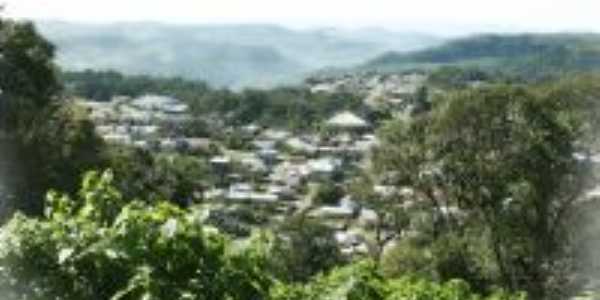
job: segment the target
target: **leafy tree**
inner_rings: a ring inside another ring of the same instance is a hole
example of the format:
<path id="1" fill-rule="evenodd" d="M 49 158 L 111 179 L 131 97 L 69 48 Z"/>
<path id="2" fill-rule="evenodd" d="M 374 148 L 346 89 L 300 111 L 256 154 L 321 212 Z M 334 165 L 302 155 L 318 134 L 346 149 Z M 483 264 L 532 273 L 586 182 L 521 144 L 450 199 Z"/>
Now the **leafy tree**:
<path id="1" fill-rule="evenodd" d="M 325 272 L 337 265 L 345 262 L 340 252 L 332 230 L 327 227 L 312 220 L 302 217 L 297 217 L 284 224 L 276 233 L 276 237 L 271 250 L 270 257 L 270 265 L 275 276 L 286 282 L 304 282 L 308 280 L 313 276 L 321 272 Z"/>
<path id="2" fill-rule="evenodd" d="M 213 180 L 208 163 L 203 160 L 188 156 L 174 154 L 160 155 L 155 155 L 145 150 L 116 147 L 111 149 L 108 156 L 110 160 L 109 165 L 120 179 L 116 186 L 128 199 L 143 199 L 150 202 L 169 200 L 182 206 L 187 206 L 193 202 L 195 192 L 201 192 L 203 186 L 208 186 Z"/>
<path id="3" fill-rule="evenodd" d="M 21 167 L 24 179 L 15 188 L 19 198 L 16 207 L 30 213 L 40 214 L 43 206 L 43 194 L 51 187 L 70 192 L 76 192 L 82 171 L 97 167 L 103 167 L 102 142 L 96 135 L 92 123 L 85 119 L 77 109 L 61 97 L 61 85 L 56 75 L 56 68 L 53 63 L 54 47 L 38 34 L 32 23 L 0 18 L 0 131 L 6 133 L 5 142 L 13 144 L 17 151 L 22 162 Z"/>
<path id="4" fill-rule="evenodd" d="M 53 63 L 54 47 L 46 40 L 37 33 L 32 23 L 18 22 L 0 18 L 0 101 L 0 112 L 1 128 L 5 130 L 26 129 L 36 120 L 36 116 L 57 101 L 56 95 L 61 88 L 55 74 L 55 67 Z"/>
<path id="5" fill-rule="evenodd" d="M 4 227 L 0 239 L 0 288 L 7 299 L 164 299 L 168 298 L 189 299 L 264 299 L 272 280 L 262 270 L 264 254 L 258 246 L 245 250 L 233 250 L 223 236 L 202 227 L 192 213 L 184 211 L 164 202 L 148 206 L 138 202 L 128 202 L 113 185 L 113 178 L 111 172 L 86 174 L 77 202 L 66 195 L 50 192 L 44 219 L 30 219 L 18 214 Z"/>
<path id="6" fill-rule="evenodd" d="M 375 249 L 373 257 L 376 262 L 380 262 L 382 254 L 386 245 L 393 240 L 399 237 L 410 226 L 411 218 L 411 209 L 404 205 L 408 201 L 410 201 L 409 197 L 396 193 L 385 195 L 379 194 L 375 192 L 374 187 L 377 176 L 373 170 L 368 170 L 355 180 L 349 186 L 349 193 L 353 195 L 353 199 L 357 199 L 364 208 L 370 209 L 378 215 L 374 225 L 374 237 Z"/>
<path id="7" fill-rule="evenodd" d="M 328 180 L 330 181 L 321 182 L 318 186 L 315 194 L 313 197 L 313 205 L 325 205 L 334 206 L 338 204 L 340 200 L 344 195 L 342 188 L 337 185 L 334 181 Z"/>
<path id="8" fill-rule="evenodd" d="M 102 71 L 87 70 L 79 72 L 64 72 L 60 74 L 61 81 L 64 81 L 68 93 L 77 96 L 98 101 L 109 101 L 116 96 L 122 96 L 137 97 L 146 94 L 160 94 L 169 95 L 187 102 L 194 102 L 194 100 L 209 91 L 207 84 L 203 82 L 189 81 L 179 78 L 156 78 L 148 76 L 126 76 L 114 71 Z"/>
<path id="9" fill-rule="evenodd" d="M 378 154 L 378 164 L 382 172 L 395 175 L 397 182 L 410 185 L 442 218 L 434 230 L 437 236 L 449 229 L 460 231 L 461 226 L 456 214 L 446 212 L 453 207 L 463 210 L 473 220 L 478 220 L 489 233 L 489 245 L 500 273 L 501 283 L 512 290 L 527 289 L 535 300 L 558 295 L 559 291 L 548 285 L 557 276 L 562 276 L 559 266 L 564 258 L 569 242 L 565 234 L 568 213 L 586 185 L 589 168 L 574 158 L 575 146 L 583 135 L 581 128 L 582 121 L 577 99 L 558 97 L 555 90 L 501 86 L 484 90 L 472 90 L 451 94 L 429 114 L 409 124 L 393 124 L 382 131 L 384 146 Z"/>
<path id="10" fill-rule="evenodd" d="M 57 299 L 226 299 L 246 300 L 265 299 L 361 299 L 484 299 L 472 292 L 467 284 L 456 280 L 441 284 L 408 278 L 387 280 L 379 274 L 375 264 L 368 261 L 356 263 L 340 268 L 331 269 L 331 254 L 322 247 L 311 248 L 314 258 L 307 257 L 294 263 L 311 264 L 303 268 L 330 266 L 329 272 L 306 278 L 306 283 L 278 281 L 271 276 L 273 254 L 277 257 L 297 253 L 308 254 L 302 250 L 306 242 L 320 234 L 304 236 L 302 242 L 290 235 L 294 248 L 279 253 L 277 244 L 271 245 L 267 235 L 256 236 L 245 246 L 234 246 L 222 234 L 201 225 L 195 212 L 183 210 L 165 202 L 149 205 L 124 198 L 115 186 L 112 172 L 101 173 L 92 172 L 87 174 L 76 199 L 54 192 L 48 194 L 44 218 L 29 218 L 17 213 L 0 233 L 0 290 L 4 299 L 14 300 Z M 500 291 L 485 299 L 504 300 L 525 298 Z M 287 270 L 296 272 L 301 269 L 293 268 Z M 322 240 L 314 239 L 313 244 Z"/>
<path id="11" fill-rule="evenodd" d="M 271 290 L 271 300 L 298 300 L 303 299 L 315 300 L 336 299 L 367 300 L 395 300 L 406 299 L 427 300 L 431 299 L 442 300 L 460 299 L 473 300 L 508 300 L 525 299 L 524 295 L 507 293 L 501 290 L 495 291 L 488 297 L 483 297 L 473 292 L 467 283 L 460 280 L 454 280 L 441 284 L 426 280 L 407 277 L 393 280 L 385 280 L 378 272 L 373 262 L 364 261 L 341 268 L 335 269 L 328 274 L 318 276 L 306 284 L 277 284 Z"/>

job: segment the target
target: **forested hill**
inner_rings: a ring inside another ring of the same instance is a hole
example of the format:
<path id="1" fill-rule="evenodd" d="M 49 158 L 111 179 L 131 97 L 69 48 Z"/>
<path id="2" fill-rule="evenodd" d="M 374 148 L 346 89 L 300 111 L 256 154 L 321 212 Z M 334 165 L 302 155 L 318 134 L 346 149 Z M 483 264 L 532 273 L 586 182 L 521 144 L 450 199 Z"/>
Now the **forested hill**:
<path id="1" fill-rule="evenodd" d="M 408 53 L 389 52 L 364 64 L 360 68 L 366 70 L 393 71 L 404 70 L 412 68 L 432 68 L 442 65 L 475 66 L 485 68 L 513 72 L 526 76 L 540 76 L 548 72 L 573 71 L 584 71 L 600 68 L 600 35 L 596 34 L 530 34 L 510 35 L 486 34 L 453 40 L 439 46 L 424 50 Z"/>
<path id="2" fill-rule="evenodd" d="M 149 23 L 133 23 L 98 25 L 51 22 L 38 22 L 37 26 L 42 33 L 57 46 L 58 63 L 66 70 L 94 69 L 99 70 L 114 70 L 127 74 L 146 74 L 206 81 L 214 86 L 241 87 L 270 87 L 278 84 L 299 82 L 303 79 L 303 75 L 325 67 L 350 67 L 368 60 L 388 51 L 411 51 L 439 44 L 439 39 L 429 35 L 413 33 L 399 33 L 378 29 L 344 30 L 332 29 L 294 30 L 272 25 L 172 25 Z"/>

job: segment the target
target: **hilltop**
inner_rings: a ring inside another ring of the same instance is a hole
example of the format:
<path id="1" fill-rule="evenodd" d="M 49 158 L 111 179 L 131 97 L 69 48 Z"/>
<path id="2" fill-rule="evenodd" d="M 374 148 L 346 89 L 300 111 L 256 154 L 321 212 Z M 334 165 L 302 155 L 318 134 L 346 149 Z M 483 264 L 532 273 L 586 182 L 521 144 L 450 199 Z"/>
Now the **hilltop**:
<path id="1" fill-rule="evenodd" d="M 114 70 L 128 74 L 146 74 L 158 76 L 177 76 L 193 80 L 203 80 L 214 86 L 224 86 L 233 88 L 250 87 L 268 87 L 301 82 L 304 75 L 325 67 L 351 67 L 390 51 L 402 52 L 421 49 L 438 44 L 440 39 L 430 35 L 415 33 L 399 33 L 374 28 L 355 30 L 344 30 L 325 28 L 310 30 L 295 30 L 273 25 L 170 25 L 154 23 L 80 24 L 57 22 L 38 22 L 38 29 L 57 46 L 57 61 L 64 69 L 77 71 L 87 69 Z"/>
<path id="2" fill-rule="evenodd" d="M 482 34 L 450 41 L 442 45 L 423 50 L 407 53 L 389 52 L 369 61 L 359 67 L 360 70 L 392 72 L 416 68 L 425 69 L 432 69 L 442 66 L 448 66 L 477 67 L 482 69 L 507 72 L 526 77 L 539 77 L 554 72 L 587 71 L 600 68 L 600 35 L 596 34 L 522 34 L 516 35 Z"/>

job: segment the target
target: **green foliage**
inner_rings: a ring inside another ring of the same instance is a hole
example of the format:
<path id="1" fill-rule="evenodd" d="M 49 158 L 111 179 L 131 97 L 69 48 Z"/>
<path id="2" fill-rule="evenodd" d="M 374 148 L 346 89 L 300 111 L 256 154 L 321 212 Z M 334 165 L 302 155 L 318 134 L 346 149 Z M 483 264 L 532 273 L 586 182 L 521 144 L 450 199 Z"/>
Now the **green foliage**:
<path id="1" fill-rule="evenodd" d="M 114 72 L 102 72 L 89 70 L 84 72 L 70 72 L 63 74 L 63 79 L 71 95 L 102 101 L 109 101 L 113 96 L 122 95 L 134 97 L 149 93 L 169 95 L 188 103 L 194 116 L 200 117 L 211 116 L 218 116 L 219 121 L 232 126 L 243 126 L 251 123 L 300 130 L 313 129 L 312 126 L 330 117 L 337 111 L 344 110 L 363 111 L 367 110 L 358 96 L 347 93 L 325 94 L 312 94 L 308 89 L 283 87 L 270 90 L 260 90 L 250 89 L 238 92 L 234 92 L 226 89 L 211 89 L 204 83 L 184 80 L 177 78 L 156 78 L 145 76 L 127 76 Z M 207 125 L 200 121 L 196 121 L 185 126 L 184 131 L 188 133 L 198 133 L 202 136 L 212 133 L 206 130 Z M 216 133 L 214 138 L 221 137 Z"/>
<path id="2" fill-rule="evenodd" d="M 336 183 L 330 180 L 329 181 L 321 182 L 318 186 L 315 194 L 312 201 L 314 205 L 323 205 L 334 206 L 338 204 L 340 200 L 344 195 L 342 188 L 336 185 Z"/>
<path id="3" fill-rule="evenodd" d="M 144 150 L 117 147 L 111 149 L 108 156 L 110 166 L 120 180 L 115 184 L 127 199 L 141 199 L 152 202 L 154 201 L 169 200 L 182 206 L 186 206 L 195 201 L 194 192 L 201 192 L 204 186 L 210 185 L 213 180 L 212 171 L 207 161 L 190 156 L 174 154 L 156 155 Z"/>
<path id="4" fill-rule="evenodd" d="M 495 262 L 501 285 L 513 289 L 527 289 L 535 300 L 551 296 L 560 297 L 560 287 L 551 285 L 558 279 L 568 276 L 563 268 L 570 242 L 565 234 L 569 211 L 573 210 L 574 202 L 589 183 L 589 166 L 576 160 L 573 155 L 576 150 L 585 151 L 585 146 L 579 144 L 585 137 L 585 125 L 590 121 L 580 101 L 591 102 L 590 97 L 597 100 L 593 89 L 582 83 L 574 90 L 586 90 L 585 94 L 575 94 L 546 86 L 524 88 L 504 86 L 453 93 L 436 103 L 434 110 L 410 123 L 393 122 L 381 131 L 384 146 L 376 153 L 376 162 L 381 174 L 391 174 L 394 184 L 411 186 L 434 214 L 432 235 L 435 241 L 448 232 L 463 233 L 466 228 L 482 228 L 471 233 L 489 237 L 483 253 L 489 253 L 489 259 Z M 447 213 L 453 207 L 463 213 Z"/>
<path id="5" fill-rule="evenodd" d="M 468 83 L 472 82 L 493 80 L 497 82 L 499 74 L 494 74 L 494 76 L 476 68 L 462 68 L 451 66 L 446 66 L 434 71 L 430 74 L 428 79 L 431 84 L 447 88 L 466 88 Z"/>
<path id="6" fill-rule="evenodd" d="M 341 254 L 331 229 L 315 221 L 302 217 L 291 218 L 287 223 L 277 230 L 277 235 L 273 243 L 269 261 L 273 273 L 278 278 L 286 282 L 303 282 L 308 280 L 313 276 L 321 272 L 326 272 L 336 266 L 342 264 L 345 260 Z"/>
<path id="7" fill-rule="evenodd" d="M 115 187 L 112 172 L 101 173 L 91 172 L 86 175 L 77 202 L 63 194 L 49 192 L 44 219 L 34 219 L 18 214 L 0 230 L 0 288 L 4 299 L 38 300 L 49 299 L 220 299 L 228 300 L 285 299 L 351 299 L 355 300 L 382 299 L 484 299 L 472 293 L 468 285 L 460 281 L 450 281 L 445 284 L 413 279 L 385 280 L 378 272 L 375 264 L 369 261 L 352 264 L 342 268 L 332 269 L 332 253 L 322 245 L 329 243 L 323 235 L 323 229 L 307 223 L 299 224 L 301 233 L 288 233 L 284 247 L 267 234 L 253 237 L 246 246 L 236 247 L 218 232 L 202 226 L 196 213 L 178 208 L 165 202 L 150 205 L 126 201 Z M 271 273 L 274 259 L 281 259 L 283 255 L 296 255 L 300 260 L 289 259 L 285 275 L 303 276 L 304 283 L 273 280 Z M 525 299 L 500 292 L 486 299 Z"/>
<path id="8" fill-rule="evenodd" d="M 271 280 L 260 268 L 263 255 L 259 249 L 231 251 L 227 241 L 219 234 L 203 228 L 194 214 L 184 211 L 164 202 L 149 206 L 136 202 L 125 204 L 121 195 L 113 185 L 112 173 L 106 172 L 102 174 L 94 173 L 87 174 L 80 195 L 80 201 L 73 201 L 68 196 L 55 193 L 49 193 L 46 218 L 42 220 L 30 219 L 18 215 L 3 228 L 0 243 L 0 289 L 7 292 L 6 296 L 21 299 L 209 299 L 261 299 L 268 289 Z"/>
<path id="9" fill-rule="evenodd" d="M 137 97 L 146 94 L 156 94 L 169 95 L 179 99 L 191 102 L 209 91 L 208 86 L 202 82 L 189 81 L 179 78 L 155 78 L 147 76 L 125 76 L 117 72 L 111 71 L 99 71 L 87 70 L 80 72 L 65 72 L 61 74 L 62 79 L 66 84 L 67 88 L 67 92 L 77 96 L 98 101 L 109 101 L 116 96 L 124 96 Z"/>
<path id="10" fill-rule="evenodd" d="M 22 173 L 25 180 L 16 184 L 14 188 L 19 195 L 13 206 L 28 213 L 41 214 L 43 194 L 51 187 L 70 192 L 76 191 L 82 170 L 86 170 L 102 166 L 102 143 L 95 133 L 93 124 L 83 118 L 70 104 L 63 101 L 60 94 L 61 86 L 55 73 L 53 45 L 40 36 L 33 25 L 27 22 L 21 22 L 0 18 L 0 132 L 6 143 L 14 144 L 22 161 L 18 173 Z"/>
<path id="11" fill-rule="evenodd" d="M 37 114 L 56 100 L 55 96 L 60 89 L 60 85 L 55 75 L 55 68 L 53 64 L 54 46 L 38 34 L 32 23 L 0 19 L 0 89 L 2 93 L 0 97 L 0 127 L 4 130 L 15 130 L 31 125 Z"/>
<path id="12" fill-rule="evenodd" d="M 297 284 L 287 285 L 278 284 L 271 291 L 272 300 L 330 300 L 337 299 L 360 300 L 401 300 L 405 299 L 426 300 L 434 299 L 439 300 L 494 300 L 525 299 L 524 295 L 510 294 L 499 290 L 486 297 L 480 296 L 472 292 L 468 284 L 459 280 L 453 280 L 443 284 L 435 283 L 427 280 L 406 278 L 391 280 L 385 280 L 378 273 L 373 263 L 367 262 L 361 262 L 349 266 L 337 269 L 326 275 L 319 276 L 309 283 L 304 285 Z"/>
<path id="13" fill-rule="evenodd" d="M 41 213 L 39 199 L 43 198 L 45 191 L 51 188 L 70 193 L 76 193 L 81 179 L 82 171 L 106 166 L 106 159 L 104 151 L 104 144 L 100 137 L 96 134 L 94 126 L 74 105 L 66 104 L 54 110 L 41 113 L 37 122 L 28 127 L 27 132 L 23 132 L 15 137 L 23 162 L 23 167 L 28 179 L 21 191 L 25 195 L 30 194 L 32 199 L 24 198 L 36 202 L 32 203 L 25 202 L 24 205 L 30 204 L 35 207 L 20 206 L 27 211 Z"/>
<path id="14" fill-rule="evenodd" d="M 386 71 L 399 71 L 416 68 L 421 69 L 425 68 L 434 69 L 447 66 L 470 67 L 474 66 L 485 71 L 499 72 L 528 81 L 533 81 L 561 75 L 565 72 L 587 71 L 598 70 L 600 63 L 599 57 L 600 49 L 600 36 L 592 34 L 527 34 L 509 35 L 485 34 L 453 40 L 440 46 L 410 53 L 388 53 L 376 58 L 364 65 L 360 69 Z M 464 75 L 476 75 L 477 73 L 466 73 L 457 77 L 447 69 L 441 75 L 452 82 Z"/>
<path id="15" fill-rule="evenodd" d="M 395 278 L 400 277 L 406 274 L 419 278 L 424 278 L 432 280 L 436 279 L 435 268 L 433 264 L 433 256 L 432 249 L 419 245 L 410 239 L 406 239 L 393 246 L 393 248 L 386 252 L 382 258 L 381 265 L 382 271 L 385 276 L 391 278 Z"/>
<path id="16" fill-rule="evenodd" d="M 409 276 L 416 278 L 439 282 L 444 282 L 459 278 L 469 283 L 476 293 L 485 294 L 489 292 L 490 285 L 490 278 L 495 270 L 489 270 L 489 266 L 485 265 L 485 250 L 480 247 L 481 242 L 477 240 L 475 235 L 463 237 L 452 234 L 448 234 L 431 242 L 420 238 L 405 238 L 396 244 L 382 257 L 381 266 L 382 273 L 388 278 L 396 278 Z"/>

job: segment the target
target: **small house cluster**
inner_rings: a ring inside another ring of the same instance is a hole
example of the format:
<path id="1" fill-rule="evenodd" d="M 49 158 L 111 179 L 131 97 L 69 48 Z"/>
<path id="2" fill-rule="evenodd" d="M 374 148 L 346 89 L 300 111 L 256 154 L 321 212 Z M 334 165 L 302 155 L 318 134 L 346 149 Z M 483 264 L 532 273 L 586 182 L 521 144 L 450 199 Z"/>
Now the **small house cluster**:
<path id="1" fill-rule="evenodd" d="M 108 143 L 144 149 L 148 151 L 195 156 L 207 163 L 211 171 L 211 180 L 202 184 L 194 195 L 205 213 L 201 216 L 205 221 L 240 238 L 246 238 L 254 228 L 269 227 L 298 214 L 320 220 L 335 230 L 335 238 L 342 252 L 350 256 L 365 254 L 373 249 L 374 227 L 378 225 L 378 213 L 365 207 L 361 199 L 354 199 L 348 188 L 361 170 L 369 166 L 371 150 L 379 144 L 373 124 L 356 112 L 341 110 L 322 121 L 319 132 L 294 132 L 252 124 L 234 128 L 226 127 L 215 120 L 200 120 L 214 127 L 210 136 L 187 136 L 182 128 L 195 120 L 186 104 L 172 97 L 157 95 L 147 95 L 136 98 L 118 97 L 109 102 L 81 102 L 96 125 L 97 133 Z M 403 74 L 389 75 L 372 74 L 363 76 L 353 76 L 312 82 L 311 92 L 333 92 L 343 90 L 357 91 L 365 95 L 365 103 L 375 106 L 382 102 L 401 105 L 414 96 L 425 83 L 426 77 L 420 74 Z M 392 186 L 376 184 L 372 189 L 382 198 L 404 197 L 413 199 L 411 188 L 397 189 Z M 235 136 L 243 140 L 243 145 L 227 143 L 227 136 Z M 415 204 L 406 200 L 402 205 L 410 207 Z M 448 207 L 446 213 L 461 213 Z M 385 236 L 388 232 L 378 232 Z"/>
<path id="2" fill-rule="evenodd" d="M 145 95 L 137 98 L 123 97 L 116 97 L 108 102 L 82 101 L 78 103 L 87 110 L 90 118 L 96 125 L 97 132 L 107 143 L 134 147 L 157 151 L 165 150 L 167 151 L 183 149 L 205 149 L 209 147 L 211 141 L 202 137 L 186 137 L 178 135 L 178 129 L 191 119 L 188 105 L 172 97 L 155 95 Z"/>
<path id="3" fill-rule="evenodd" d="M 323 93 L 348 92 L 364 96 L 364 102 L 370 106 L 379 106 L 384 105 L 394 107 L 400 107 L 404 105 L 417 94 L 420 89 L 425 86 L 428 77 L 422 73 L 391 74 L 369 73 L 346 75 L 335 77 L 313 78 L 306 81 L 312 93 Z"/>

